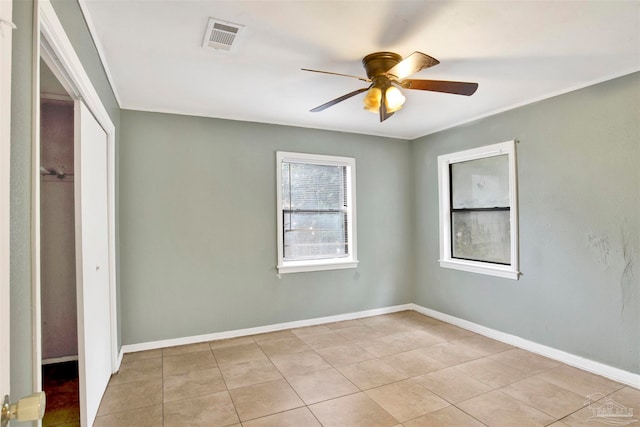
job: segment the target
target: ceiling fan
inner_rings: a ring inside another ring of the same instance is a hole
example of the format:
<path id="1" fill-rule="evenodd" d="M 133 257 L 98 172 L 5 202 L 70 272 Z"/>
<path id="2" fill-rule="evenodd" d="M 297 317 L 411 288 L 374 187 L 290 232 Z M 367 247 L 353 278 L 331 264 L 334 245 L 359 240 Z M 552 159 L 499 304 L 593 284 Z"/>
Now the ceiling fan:
<path id="1" fill-rule="evenodd" d="M 375 52 L 364 57 L 362 62 L 367 74 L 367 78 L 344 74 L 303 68 L 302 70 L 314 72 L 355 78 L 371 84 L 367 87 L 356 90 L 330 101 L 310 110 L 312 112 L 319 112 L 363 92 L 368 91 L 364 99 L 365 110 L 380 114 L 380 123 L 388 118 L 404 104 L 405 99 L 399 88 L 432 91 L 470 96 L 477 90 L 479 84 L 475 83 L 449 81 L 408 79 L 407 77 L 421 70 L 439 64 L 438 60 L 420 52 L 415 52 L 403 59 L 400 55 L 392 52 Z"/>

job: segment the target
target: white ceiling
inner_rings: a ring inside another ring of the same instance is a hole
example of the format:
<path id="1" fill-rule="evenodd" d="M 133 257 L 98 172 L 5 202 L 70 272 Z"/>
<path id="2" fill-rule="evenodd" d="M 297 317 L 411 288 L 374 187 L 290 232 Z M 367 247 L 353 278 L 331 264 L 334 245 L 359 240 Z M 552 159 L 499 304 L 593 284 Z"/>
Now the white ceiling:
<path id="1" fill-rule="evenodd" d="M 122 108 L 290 125 L 410 139 L 511 108 L 639 70 L 640 66 L 640 0 L 461 1 L 337 0 L 238 1 L 136 0 L 79 0 Z M 356 79 L 300 71 L 301 67 L 364 76 L 360 58 L 370 53 L 385 50 L 405 56 L 417 50 L 439 59 L 441 64 L 414 74 L 413 78 L 479 82 L 479 90 L 471 97 L 405 89 L 406 106 L 382 124 L 376 115 L 362 109 L 363 93 L 317 114 L 308 110 L 367 84 Z M 247 26 L 237 53 L 221 52 L 201 47 L 209 16 Z"/>

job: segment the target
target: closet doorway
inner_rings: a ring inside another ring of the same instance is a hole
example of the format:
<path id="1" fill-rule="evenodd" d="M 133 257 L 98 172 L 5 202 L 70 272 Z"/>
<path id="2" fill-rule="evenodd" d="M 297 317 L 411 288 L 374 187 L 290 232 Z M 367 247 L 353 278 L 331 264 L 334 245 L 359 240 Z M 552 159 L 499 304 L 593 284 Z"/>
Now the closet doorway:
<path id="1" fill-rule="evenodd" d="M 42 384 L 48 400 L 43 426 L 50 426 L 65 422 L 80 422 L 80 410 L 78 364 L 78 332 L 77 328 L 75 226 L 74 169 L 74 102 L 46 64 L 40 60 L 40 234 L 41 332 Z"/>

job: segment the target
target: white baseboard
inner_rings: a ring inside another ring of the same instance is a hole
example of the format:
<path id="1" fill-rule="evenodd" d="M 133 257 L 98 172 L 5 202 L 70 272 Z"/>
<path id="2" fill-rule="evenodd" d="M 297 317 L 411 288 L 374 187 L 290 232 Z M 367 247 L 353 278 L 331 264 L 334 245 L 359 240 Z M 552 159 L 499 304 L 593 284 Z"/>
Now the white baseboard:
<path id="1" fill-rule="evenodd" d="M 640 375 L 594 361 L 522 338 L 483 326 L 475 323 L 412 303 L 339 315 L 337 315 L 282 323 L 264 326 L 186 337 L 135 344 L 123 345 L 120 351 L 118 361 L 118 369 L 125 353 L 156 349 L 252 335 L 290 329 L 362 318 L 408 310 L 412 310 L 425 315 L 482 335 L 535 353 L 636 388 L 640 388 Z"/>
<path id="2" fill-rule="evenodd" d="M 120 354 L 127 353 L 190 344 L 212 341 L 278 331 L 283 330 L 317 325 L 362 318 L 391 313 L 408 310 L 412 310 L 412 304 L 400 305 L 345 314 L 295 321 L 263 326 L 209 334 L 135 344 L 123 345 Z"/>
<path id="3" fill-rule="evenodd" d="M 73 355 L 69 356 L 64 356 L 60 357 L 43 359 L 41 362 L 42 366 L 47 365 L 72 361 L 78 361 L 78 355 Z"/>
<path id="4" fill-rule="evenodd" d="M 124 349 L 121 347 L 119 352 L 118 353 L 115 366 L 113 368 L 113 373 L 115 373 L 119 371 L 123 359 L 124 353 Z"/>
<path id="5" fill-rule="evenodd" d="M 621 383 L 640 389 L 640 375 L 588 359 L 547 346 L 496 330 L 415 304 L 409 304 L 410 309 L 425 315 L 448 323 L 479 334 L 532 352 L 561 362 L 592 373 L 597 374 Z"/>

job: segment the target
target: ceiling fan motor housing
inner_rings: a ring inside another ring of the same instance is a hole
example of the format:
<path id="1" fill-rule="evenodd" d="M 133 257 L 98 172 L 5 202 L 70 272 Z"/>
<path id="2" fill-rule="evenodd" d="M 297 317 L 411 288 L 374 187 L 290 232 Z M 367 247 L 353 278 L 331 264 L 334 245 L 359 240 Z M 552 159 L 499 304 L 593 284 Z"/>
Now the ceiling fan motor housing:
<path id="1" fill-rule="evenodd" d="M 362 62 L 367 74 L 368 78 L 372 80 L 376 77 L 383 75 L 402 60 L 401 56 L 392 52 L 376 52 L 368 55 L 363 58 Z"/>

